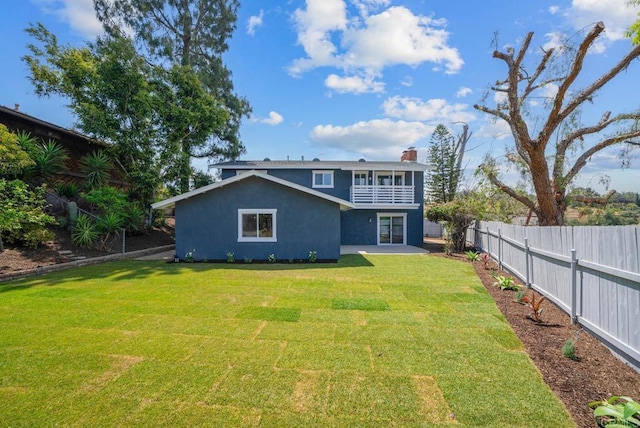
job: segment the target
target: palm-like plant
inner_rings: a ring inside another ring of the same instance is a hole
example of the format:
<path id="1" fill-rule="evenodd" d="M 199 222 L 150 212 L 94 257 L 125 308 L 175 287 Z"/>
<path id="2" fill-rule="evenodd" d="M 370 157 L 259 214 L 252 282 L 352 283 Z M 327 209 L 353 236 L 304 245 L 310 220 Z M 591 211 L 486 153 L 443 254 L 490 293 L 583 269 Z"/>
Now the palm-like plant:
<path id="1" fill-rule="evenodd" d="M 54 140 L 49 140 L 47 142 L 37 145 L 31 155 L 35 164 L 26 171 L 27 177 L 39 185 L 44 183 L 50 180 L 54 174 L 59 173 L 65 167 L 68 156 L 67 150 Z"/>
<path id="2" fill-rule="evenodd" d="M 112 167 L 111 161 L 108 155 L 103 151 L 95 151 L 83 157 L 80 162 L 81 171 L 85 176 L 84 185 L 87 190 L 91 190 L 103 186 L 107 185 L 110 175 L 110 171 Z"/>
<path id="3" fill-rule="evenodd" d="M 99 232 L 97 230 L 95 225 L 88 216 L 84 215 L 80 215 L 77 219 L 75 225 L 72 236 L 72 240 L 76 245 L 86 247 L 91 247 L 99 236 Z"/>

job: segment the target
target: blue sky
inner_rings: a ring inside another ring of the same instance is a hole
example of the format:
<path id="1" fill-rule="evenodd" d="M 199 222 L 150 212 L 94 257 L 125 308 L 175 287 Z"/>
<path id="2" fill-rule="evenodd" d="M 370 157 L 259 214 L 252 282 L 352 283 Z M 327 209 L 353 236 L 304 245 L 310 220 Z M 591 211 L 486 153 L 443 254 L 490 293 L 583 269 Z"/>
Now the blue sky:
<path id="1" fill-rule="evenodd" d="M 482 101 L 490 84 L 505 77 L 505 65 L 491 56 L 495 46 L 502 50 L 509 46 L 517 47 L 528 31 L 536 32 L 528 57 L 532 70 L 542 46 L 554 46 L 563 35 L 577 41 L 596 22 L 602 20 L 608 29 L 586 61 L 582 82 L 593 80 L 631 49 L 629 40 L 623 37 L 624 29 L 637 18 L 638 7 L 632 8 L 623 0 L 524 1 L 500 0 L 471 1 L 381 0 L 304 0 L 273 1 L 243 0 L 238 15 L 237 28 L 224 60 L 232 71 L 236 92 L 250 100 L 254 115 L 241 126 L 241 137 L 247 149 L 245 159 L 319 158 L 325 160 L 398 160 L 403 149 L 415 145 L 423 162 L 433 129 L 440 122 L 459 133 L 457 122 L 467 122 L 473 134 L 466 157 L 467 172 L 471 172 L 488 152 L 499 157 L 512 141 L 508 129 L 472 107 Z M 36 97 L 27 78 L 27 69 L 21 59 L 30 40 L 24 30 L 31 23 L 41 22 L 64 43 L 80 46 L 102 32 L 94 17 L 91 0 L 2 0 L 3 11 L 0 31 L 3 65 L 0 69 L 0 104 L 11 107 L 17 102 L 23 112 L 66 127 L 74 127 L 74 119 L 62 99 Z M 637 60 L 582 112 L 583 122 L 595 122 L 606 109 L 616 113 L 640 109 L 639 65 Z M 594 156 L 576 183 L 604 190 L 598 183 L 602 173 L 611 177 L 610 189 L 640 192 L 640 159 L 635 158 L 630 169 L 620 171 L 619 148 Z M 486 102 L 492 106 L 494 97 L 490 94 Z M 206 160 L 194 164 L 204 169 Z"/>

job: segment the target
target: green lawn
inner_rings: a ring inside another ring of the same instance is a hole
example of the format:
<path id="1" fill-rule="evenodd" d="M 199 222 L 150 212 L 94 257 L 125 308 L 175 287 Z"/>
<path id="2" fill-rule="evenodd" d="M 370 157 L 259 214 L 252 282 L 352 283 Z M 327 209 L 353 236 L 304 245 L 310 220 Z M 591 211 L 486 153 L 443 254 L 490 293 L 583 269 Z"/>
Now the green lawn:
<path id="1" fill-rule="evenodd" d="M 574 426 L 562 405 L 546 385 L 469 264 L 430 256 L 352 256 L 344 256 L 338 264 L 286 265 L 167 264 L 162 262 L 122 261 L 84 267 L 0 285 L 0 426 L 258 426 L 262 427 L 371 426 Z"/>

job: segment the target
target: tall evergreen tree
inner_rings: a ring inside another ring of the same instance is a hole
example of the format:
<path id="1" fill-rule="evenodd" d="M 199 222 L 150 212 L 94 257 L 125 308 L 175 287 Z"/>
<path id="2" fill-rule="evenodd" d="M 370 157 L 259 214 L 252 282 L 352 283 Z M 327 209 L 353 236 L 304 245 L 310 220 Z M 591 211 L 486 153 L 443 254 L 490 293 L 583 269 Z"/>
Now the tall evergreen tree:
<path id="1" fill-rule="evenodd" d="M 166 171 L 169 181 L 174 180 L 181 192 L 189 190 L 189 179 L 192 173 L 190 162 L 191 157 L 226 158 L 235 158 L 245 151 L 239 137 L 239 128 L 242 117 L 250 114 L 250 106 L 246 99 L 235 94 L 230 71 L 222 61 L 222 54 L 228 50 L 227 42 L 235 29 L 239 0 L 94 0 L 95 9 L 108 34 L 114 36 L 133 31 L 140 52 L 155 65 L 170 70 L 178 66 L 192 71 L 208 93 L 216 98 L 227 114 L 227 119 L 208 133 L 192 131 L 201 129 L 202 120 L 196 115 L 178 117 L 172 116 L 165 118 L 167 127 L 176 130 L 168 135 L 168 149 L 162 156 L 174 166 Z"/>
<path id="2" fill-rule="evenodd" d="M 459 159 L 460 155 L 458 152 L 455 139 L 448 129 L 444 125 L 439 124 L 434 131 L 431 137 L 427 160 L 434 168 L 426 173 L 425 182 L 425 187 L 429 201 L 433 203 L 444 203 L 452 201 L 456 194 L 461 175 L 461 171 Z"/>

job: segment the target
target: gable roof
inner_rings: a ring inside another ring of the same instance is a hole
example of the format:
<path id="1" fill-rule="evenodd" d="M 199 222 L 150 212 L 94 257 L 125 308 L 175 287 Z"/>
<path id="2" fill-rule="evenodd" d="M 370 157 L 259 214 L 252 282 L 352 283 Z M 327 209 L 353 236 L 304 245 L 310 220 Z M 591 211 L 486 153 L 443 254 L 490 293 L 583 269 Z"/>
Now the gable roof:
<path id="1" fill-rule="evenodd" d="M 223 187 L 227 185 L 241 181 L 251 177 L 257 177 L 307 194 L 339 204 L 341 210 L 347 210 L 356 207 L 353 203 L 304 186 L 299 185 L 295 183 L 254 170 L 246 172 L 206 186 L 201 187 L 192 191 L 161 201 L 155 203 L 150 206 L 155 209 L 175 206 L 177 202 Z"/>
<path id="2" fill-rule="evenodd" d="M 351 171 L 356 170 L 384 170 L 407 171 L 424 171 L 430 168 L 429 165 L 413 162 L 390 162 L 376 161 L 372 162 L 364 161 L 336 161 L 302 160 L 272 161 L 268 160 L 262 161 L 255 161 L 249 160 L 243 161 L 237 160 L 208 165 L 209 168 L 230 169 L 309 169 L 332 169 L 347 170 Z"/>

